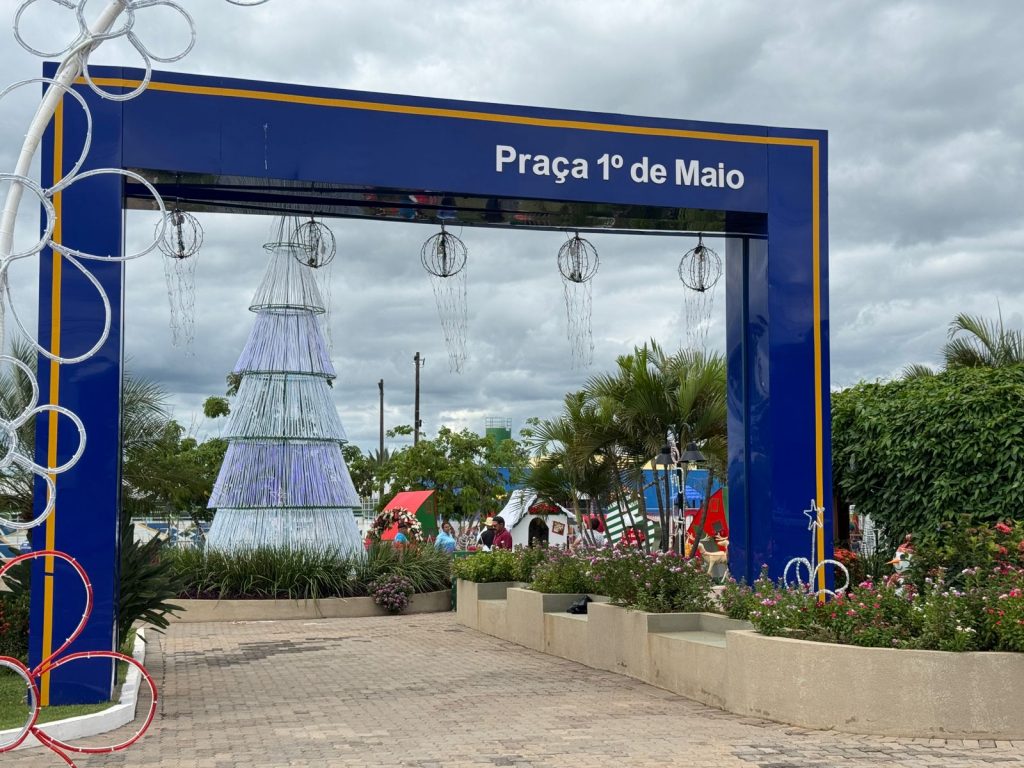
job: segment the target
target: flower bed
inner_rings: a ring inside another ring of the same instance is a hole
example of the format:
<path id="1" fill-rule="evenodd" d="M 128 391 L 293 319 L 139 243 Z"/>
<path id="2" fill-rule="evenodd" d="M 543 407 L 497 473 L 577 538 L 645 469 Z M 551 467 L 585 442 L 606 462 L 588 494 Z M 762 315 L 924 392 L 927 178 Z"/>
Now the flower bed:
<path id="1" fill-rule="evenodd" d="M 868 647 L 952 651 L 1001 651 L 1024 652 L 1024 529 L 1002 522 L 990 529 L 969 531 L 957 541 L 921 544 L 914 549 L 909 570 L 901 580 L 869 578 L 825 603 L 801 589 L 774 584 L 763 576 L 751 588 L 731 582 L 722 593 L 722 607 L 730 617 L 749 620 L 761 634 Z"/>
<path id="2" fill-rule="evenodd" d="M 632 547 L 603 548 L 572 553 L 559 549 L 526 549 L 475 554 L 454 564 L 454 576 L 472 582 L 524 582 L 537 592 L 556 594 L 598 594 L 607 596 L 613 604 L 653 613 L 720 611 L 731 618 L 750 621 L 760 634 L 839 644 L 912 650 L 1024 652 L 1024 526 L 1002 522 L 989 529 L 969 530 L 955 538 L 915 543 L 909 569 L 897 578 L 872 575 L 841 594 L 824 602 L 801 586 L 773 583 L 764 575 L 751 586 L 731 582 L 725 586 L 717 604 L 712 596 L 713 582 L 698 560 L 687 560 L 674 553 L 648 553 Z M 856 555 L 842 549 L 840 555 L 856 574 Z"/>
<path id="3" fill-rule="evenodd" d="M 456 578 L 478 583 L 497 582 L 525 582 L 534 590 L 542 593 L 575 594 L 600 593 L 616 604 L 649 612 L 709 611 L 713 608 L 712 581 L 699 560 L 687 560 L 675 553 L 650 553 L 631 547 L 612 547 L 573 553 L 558 548 L 540 549 L 522 549 L 475 554 L 454 563 L 453 572 Z"/>

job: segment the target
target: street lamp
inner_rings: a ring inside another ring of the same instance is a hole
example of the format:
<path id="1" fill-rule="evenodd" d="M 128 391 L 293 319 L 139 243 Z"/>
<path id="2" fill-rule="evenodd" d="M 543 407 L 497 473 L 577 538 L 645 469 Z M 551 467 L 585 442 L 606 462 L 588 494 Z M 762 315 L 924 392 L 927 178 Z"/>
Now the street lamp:
<path id="1" fill-rule="evenodd" d="M 683 542 L 681 546 L 684 556 L 688 554 L 685 550 L 685 533 L 689 528 L 692 522 L 692 517 L 686 513 L 688 508 L 686 474 L 691 467 L 696 469 L 698 465 L 706 462 L 706 458 L 699 449 L 695 441 L 689 441 L 686 450 L 678 459 L 682 470 L 682 483 L 683 517 L 684 524 L 683 533 Z M 695 549 L 701 537 L 695 533 Z"/>
<path id="2" fill-rule="evenodd" d="M 664 503 L 659 511 L 661 520 L 661 530 L 660 549 L 665 550 L 670 536 L 669 531 L 672 505 L 669 475 L 669 468 L 677 466 L 676 454 L 673 437 L 669 435 L 670 445 L 665 445 L 654 459 L 653 464 L 655 468 L 655 482 L 657 482 L 657 468 L 661 467 L 664 472 L 664 484 L 665 488 Z"/>

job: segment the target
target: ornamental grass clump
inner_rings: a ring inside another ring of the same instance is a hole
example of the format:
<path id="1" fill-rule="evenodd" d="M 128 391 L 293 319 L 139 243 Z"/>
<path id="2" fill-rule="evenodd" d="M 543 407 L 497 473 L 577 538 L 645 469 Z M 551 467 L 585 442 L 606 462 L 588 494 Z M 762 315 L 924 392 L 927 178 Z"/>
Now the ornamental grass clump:
<path id="1" fill-rule="evenodd" d="M 410 599 L 414 592 L 412 583 L 406 577 L 393 573 L 370 585 L 371 595 L 375 603 L 390 614 L 400 614 L 408 608 Z"/>
<path id="2" fill-rule="evenodd" d="M 387 543 L 375 543 L 367 552 L 348 557 L 338 556 L 335 552 L 267 548 L 229 552 L 214 550 L 172 550 L 165 554 L 183 585 L 181 597 L 215 599 L 277 599 L 310 600 L 338 597 L 361 597 L 370 595 L 371 585 L 393 574 L 401 576 L 411 584 L 415 593 L 446 590 L 450 588 L 452 557 L 432 546 L 411 544 L 403 547 L 395 547 Z"/>
<path id="3" fill-rule="evenodd" d="M 352 571 L 355 581 L 364 586 L 362 594 L 368 594 L 369 585 L 391 574 L 401 575 L 412 584 L 414 593 L 423 593 L 450 589 L 452 573 L 452 556 L 426 543 L 412 543 L 397 547 L 387 542 L 374 542 L 364 557 L 360 557 L 354 562 Z"/>

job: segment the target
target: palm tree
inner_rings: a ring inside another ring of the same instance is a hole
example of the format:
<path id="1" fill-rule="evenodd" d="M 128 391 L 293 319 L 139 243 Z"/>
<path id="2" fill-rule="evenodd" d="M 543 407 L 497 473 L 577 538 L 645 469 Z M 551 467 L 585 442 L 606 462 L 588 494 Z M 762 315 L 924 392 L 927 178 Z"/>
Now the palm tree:
<path id="1" fill-rule="evenodd" d="M 631 478 L 641 499 L 643 466 L 665 443 L 667 433 L 672 432 L 683 446 L 692 441 L 697 443 L 711 460 L 713 469 L 724 469 L 727 457 L 726 434 L 726 362 L 720 354 L 693 350 L 683 350 L 668 356 L 654 340 L 617 359 L 617 373 L 593 376 L 587 383 L 586 392 L 592 401 L 610 404 L 618 432 L 616 437 L 620 456 L 625 459 L 624 465 L 632 470 Z M 666 546 L 671 499 L 663 498 L 656 467 L 655 486 L 662 525 L 662 547 Z"/>
<path id="2" fill-rule="evenodd" d="M 950 325 L 948 333 L 948 341 L 943 345 L 942 355 L 946 368 L 961 367 L 1001 367 L 1024 363 L 1024 337 L 1020 330 L 1005 328 L 1000 310 L 997 322 L 962 313 L 957 315 Z"/>
<path id="3" fill-rule="evenodd" d="M 1018 329 L 1006 329 L 1000 310 L 997 322 L 975 315 L 959 313 L 949 325 L 947 339 L 942 348 L 941 353 L 945 370 L 960 367 L 1001 367 L 1024 363 L 1024 334 Z M 904 367 L 901 378 L 908 379 L 934 375 L 937 371 L 928 365 L 916 363 Z"/>
<path id="4" fill-rule="evenodd" d="M 168 469 L 152 461 L 153 450 L 163 439 L 169 424 L 166 392 L 158 384 L 126 374 L 122 386 L 122 448 L 124 459 L 122 469 L 123 493 L 130 497 L 136 487 L 152 483 L 153 478 L 167 473 Z M 30 520 L 33 515 L 34 475 L 13 463 L 0 470 L 0 518 Z M 20 412 L 31 399 L 31 382 L 23 370 L 15 365 L 6 365 L 0 375 L 0 412 L 9 418 Z M 36 371 L 37 357 L 35 348 L 24 339 L 14 338 L 10 355 L 23 363 L 32 371 Z M 18 429 L 18 451 L 32 459 L 35 449 L 35 419 L 31 418 Z M 169 486 L 177 483 L 173 478 L 168 477 L 163 484 Z"/>
<path id="5" fill-rule="evenodd" d="M 0 471 L 0 518 L 25 521 L 32 519 L 34 475 L 13 462 Z M 19 367 L 7 364 L 0 378 L 0 410 L 6 418 L 12 419 L 31 402 L 32 386 L 27 374 Z M 30 418 L 16 430 L 18 453 L 28 458 L 33 458 L 35 437 L 35 418 Z M 35 371 L 36 352 L 33 346 L 19 336 L 14 338 L 10 355 L 25 364 L 30 370 Z"/>

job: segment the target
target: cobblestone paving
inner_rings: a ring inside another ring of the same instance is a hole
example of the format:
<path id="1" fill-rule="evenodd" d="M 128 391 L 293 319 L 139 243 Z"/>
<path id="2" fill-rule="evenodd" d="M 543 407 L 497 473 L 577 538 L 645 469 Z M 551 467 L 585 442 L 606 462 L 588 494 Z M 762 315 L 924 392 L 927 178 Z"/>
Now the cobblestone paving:
<path id="1" fill-rule="evenodd" d="M 165 636 L 151 634 L 149 666 L 160 687 L 158 718 L 144 740 L 124 753 L 77 757 L 80 768 L 115 766 L 185 768 L 279 768 L 283 766 L 389 766 L 419 768 L 504 765 L 513 768 L 703 766 L 730 768 L 827 768 L 833 766 L 886 766 L 925 767 L 1024 766 L 1024 742 L 971 742 L 863 737 L 799 729 L 725 713 L 626 678 L 534 652 L 461 627 L 450 613 L 404 617 L 338 620 L 173 625 Z M 43 768 L 61 765 L 49 752 L 33 750 L 0 756 L 0 766 Z M 88 741 L 111 743 L 118 733 Z"/>

